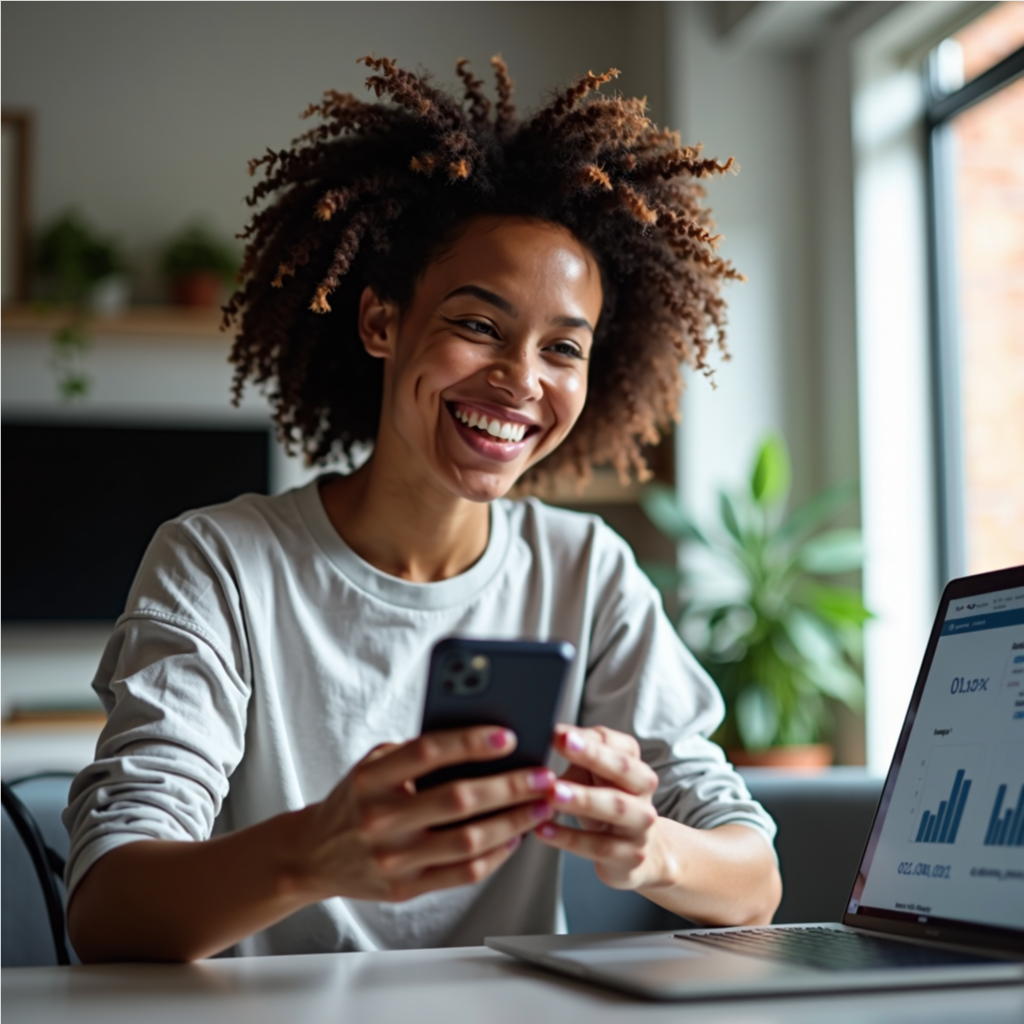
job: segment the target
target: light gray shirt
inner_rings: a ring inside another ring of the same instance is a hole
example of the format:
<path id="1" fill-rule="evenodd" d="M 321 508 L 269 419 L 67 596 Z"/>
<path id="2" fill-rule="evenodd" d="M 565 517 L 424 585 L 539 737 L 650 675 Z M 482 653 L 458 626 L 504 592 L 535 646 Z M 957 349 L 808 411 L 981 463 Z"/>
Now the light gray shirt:
<path id="1" fill-rule="evenodd" d="M 566 686 L 560 721 L 603 725 L 635 735 L 661 782 L 653 800 L 659 813 L 698 829 L 741 822 L 773 841 L 774 825 L 708 737 L 723 717 L 722 697 L 666 620 L 657 592 L 637 566 L 629 547 L 597 517 L 551 508 L 535 500 L 492 502 L 488 548 L 467 572 L 439 583 L 413 583 L 382 573 L 358 557 L 332 528 L 315 482 L 275 497 L 247 495 L 221 506 L 190 512 L 158 529 L 92 683 L 109 715 L 93 763 L 75 779 L 64 819 L 72 840 L 66 874 L 71 892 L 97 859 L 121 844 L 148 839 L 203 840 L 321 800 L 374 745 L 418 735 L 430 648 L 442 637 L 558 639 L 572 642 L 579 652 Z M 238 945 L 243 955 L 480 944 L 484 935 L 548 932 L 559 928 L 559 853 L 530 837 L 496 874 L 482 883 L 431 893 L 397 905 L 339 898 L 312 905 Z"/>

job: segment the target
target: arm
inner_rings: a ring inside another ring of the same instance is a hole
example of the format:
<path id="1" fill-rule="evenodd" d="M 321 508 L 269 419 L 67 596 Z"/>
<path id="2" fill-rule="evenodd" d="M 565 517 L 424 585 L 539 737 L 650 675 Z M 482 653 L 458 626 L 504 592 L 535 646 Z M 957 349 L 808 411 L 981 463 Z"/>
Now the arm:
<path id="1" fill-rule="evenodd" d="M 522 836 L 553 813 L 548 797 L 555 777 L 546 769 L 524 770 L 481 779 L 457 781 L 418 793 L 413 780 L 446 765 L 505 757 L 514 747 L 515 737 L 506 730 L 483 727 L 426 735 L 410 742 L 377 748 L 361 761 L 324 801 L 212 840 L 189 842 L 146 840 L 119 846 L 95 862 L 74 892 L 68 911 L 69 935 L 83 962 L 122 960 L 193 960 L 208 956 L 314 902 L 336 896 L 398 902 L 430 891 L 477 882 L 493 873 L 516 849 Z M 502 812 L 458 827 L 434 828 L 491 811 Z"/>
<path id="2" fill-rule="evenodd" d="M 726 925 L 769 923 L 781 898 L 781 882 L 771 847 L 754 829 L 740 824 L 727 824 L 702 831 L 659 816 L 650 802 L 659 781 L 655 772 L 641 760 L 635 738 L 601 726 L 588 729 L 558 727 L 555 744 L 571 766 L 554 788 L 556 810 L 576 816 L 582 827 L 575 829 L 546 822 L 535 831 L 541 841 L 594 861 L 599 878 L 613 888 L 634 890 L 674 913 L 697 922 Z"/>

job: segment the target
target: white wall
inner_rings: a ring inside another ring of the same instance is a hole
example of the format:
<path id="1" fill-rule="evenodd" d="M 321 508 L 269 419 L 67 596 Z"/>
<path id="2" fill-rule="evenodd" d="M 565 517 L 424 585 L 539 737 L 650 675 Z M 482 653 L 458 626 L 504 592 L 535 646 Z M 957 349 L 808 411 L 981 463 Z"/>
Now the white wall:
<path id="1" fill-rule="evenodd" d="M 328 88 L 362 93 L 367 70 L 355 61 L 367 53 L 396 57 L 407 67 L 431 69 L 444 84 L 453 81 L 455 60 L 468 56 L 480 77 L 488 77 L 490 55 L 501 52 L 510 65 L 524 107 L 536 106 L 546 92 L 593 68 L 621 67 L 620 88 L 656 97 L 659 67 L 644 53 L 643 40 L 660 4 L 603 3 L 586 8 L 574 3 L 397 3 L 225 2 L 189 3 L 16 3 L 4 8 L 2 82 L 4 107 L 29 109 L 36 115 L 36 153 L 33 187 L 35 219 L 40 224 L 71 205 L 79 206 L 101 228 L 117 235 L 144 269 L 139 286 L 143 299 L 157 298 L 159 286 L 152 273 L 155 252 L 164 238 L 198 215 L 228 236 L 240 229 L 248 213 L 241 200 L 250 185 L 245 162 L 270 147 L 282 147 L 305 127 L 298 114 Z"/>

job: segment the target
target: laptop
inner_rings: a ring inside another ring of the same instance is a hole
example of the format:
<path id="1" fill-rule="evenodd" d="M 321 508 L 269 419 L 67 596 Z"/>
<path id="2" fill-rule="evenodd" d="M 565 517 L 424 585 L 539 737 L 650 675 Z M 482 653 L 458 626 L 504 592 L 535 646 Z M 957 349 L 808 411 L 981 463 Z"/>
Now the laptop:
<path id="1" fill-rule="evenodd" d="M 674 933 L 500 937 L 485 939 L 487 946 L 539 966 L 641 996 L 677 1000 L 854 990 L 1024 982 L 1024 566 L 953 580 L 944 591 L 908 711 L 841 923 L 697 929 Z"/>

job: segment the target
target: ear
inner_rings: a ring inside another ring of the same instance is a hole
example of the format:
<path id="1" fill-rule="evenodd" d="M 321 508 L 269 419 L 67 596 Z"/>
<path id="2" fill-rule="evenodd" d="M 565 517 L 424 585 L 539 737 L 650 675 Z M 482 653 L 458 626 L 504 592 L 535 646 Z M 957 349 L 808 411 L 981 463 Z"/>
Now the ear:
<path id="1" fill-rule="evenodd" d="M 371 287 L 367 285 L 361 294 L 359 307 L 358 322 L 359 333 L 368 354 L 376 358 L 385 358 L 393 357 L 399 319 L 397 306 L 393 303 L 380 299 Z"/>

